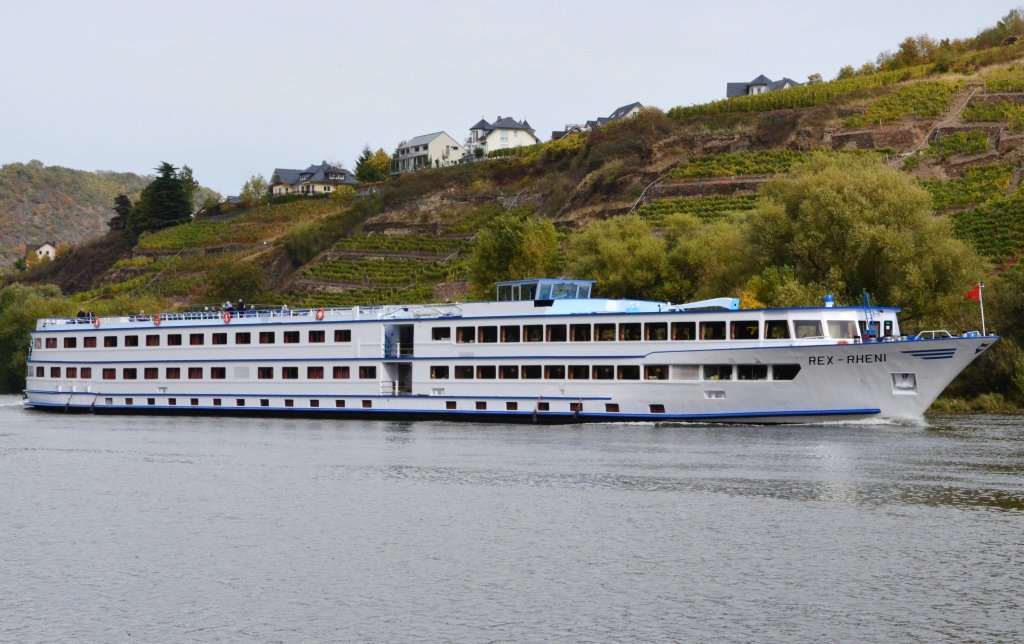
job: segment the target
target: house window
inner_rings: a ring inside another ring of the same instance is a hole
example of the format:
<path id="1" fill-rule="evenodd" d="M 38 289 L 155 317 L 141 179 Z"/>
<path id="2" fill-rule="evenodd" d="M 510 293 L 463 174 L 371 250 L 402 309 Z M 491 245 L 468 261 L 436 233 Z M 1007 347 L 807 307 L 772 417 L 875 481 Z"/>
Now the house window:
<path id="1" fill-rule="evenodd" d="M 274 379 L 274 367 L 270 366 L 263 366 L 257 368 L 257 375 L 258 379 Z"/>
<path id="2" fill-rule="evenodd" d="M 167 367 L 165 370 L 165 379 L 180 379 L 180 368 L 176 367 Z"/>
<path id="3" fill-rule="evenodd" d="M 324 367 L 320 366 L 308 366 L 307 369 L 307 379 L 324 379 Z"/>
<path id="4" fill-rule="evenodd" d="M 97 345 L 97 338 L 94 336 L 88 336 L 83 338 L 83 348 L 95 348 Z"/>
<path id="5" fill-rule="evenodd" d="M 275 344 L 275 332 L 269 332 L 265 331 L 259 333 L 259 344 Z"/>
<path id="6" fill-rule="evenodd" d="M 115 336 L 104 336 L 104 347 L 107 348 L 118 347 L 118 338 Z"/>
<path id="7" fill-rule="evenodd" d="M 308 342 L 313 343 L 325 343 L 325 335 L 326 335 L 324 330 L 310 330 L 308 333 Z"/>
<path id="8" fill-rule="evenodd" d="M 346 366 L 333 366 L 333 379 L 350 379 L 350 367 Z"/>
<path id="9" fill-rule="evenodd" d="M 160 346 L 160 336 L 156 334 L 146 335 L 146 347 Z"/>
<path id="10" fill-rule="evenodd" d="M 171 334 L 167 336 L 167 342 L 168 346 L 178 346 L 182 345 L 182 338 L 181 334 Z"/>
<path id="11" fill-rule="evenodd" d="M 289 367 L 282 367 L 282 379 L 298 379 L 298 367 L 293 366 Z"/>
<path id="12" fill-rule="evenodd" d="M 202 333 L 190 333 L 190 346 L 197 346 L 205 344 L 205 335 Z M 212 342 L 215 345 L 222 344 L 226 344 L 226 333 L 213 333 Z"/>
<path id="13" fill-rule="evenodd" d="M 248 332 L 239 332 L 235 334 L 235 345 L 246 345 L 251 344 L 251 334 Z"/>
<path id="14" fill-rule="evenodd" d="M 226 379 L 226 367 L 211 367 L 210 371 L 210 375 L 211 379 Z"/>
<path id="15" fill-rule="evenodd" d="M 76 348 L 77 344 L 77 338 L 73 337 L 65 337 L 63 340 L 63 346 L 65 349 L 72 348 Z"/>
<path id="16" fill-rule="evenodd" d="M 287 331 L 283 333 L 284 339 L 284 343 L 299 343 L 300 339 L 300 335 L 299 331 Z"/>

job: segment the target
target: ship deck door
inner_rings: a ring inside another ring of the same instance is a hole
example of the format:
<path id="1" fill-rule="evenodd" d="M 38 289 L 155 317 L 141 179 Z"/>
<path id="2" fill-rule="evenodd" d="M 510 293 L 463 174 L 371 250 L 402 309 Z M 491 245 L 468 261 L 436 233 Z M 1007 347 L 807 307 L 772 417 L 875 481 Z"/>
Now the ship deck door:
<path id="1" fill-rule="evenodd" d="M 414 326 L 411 324 L 395 324 L 384 326 L 384 357 L 389 358 L 407 357 L 414 355 Z"/>

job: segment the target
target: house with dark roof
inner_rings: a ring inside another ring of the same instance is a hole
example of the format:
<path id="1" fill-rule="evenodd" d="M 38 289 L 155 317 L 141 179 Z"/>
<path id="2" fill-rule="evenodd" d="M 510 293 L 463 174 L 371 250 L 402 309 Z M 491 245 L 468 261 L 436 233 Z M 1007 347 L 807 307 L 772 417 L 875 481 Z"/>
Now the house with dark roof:
<path id="1" fill-rule="evenodd" d="M 470 128 L 470 135 L 466 143 L 471 155 L 485 157 L 490 152 L 495 150 L 528 146 L 541 142 L 526 119 L 520 122 L 510 117 L 504 117 L 498 116 L 494 122 L 490 123 L 483 118 Z"/>
<path id="2" fill-rule="evenodd" d="M 25 258 L 27 260 L 34 257 L 36 261 L 46 258 L 53 261 L 56 257 L 57 247 L 56 241 L 46 241 L 41 244 L 32 245 L 27 243 L 26 247 Z"/>
<path id="3" fill-rule="evenodd" d="M 589 120 L 583 124 L 567 124 L 563 130 L 553 131 L 551 137 L 553 141 L 564 137 L 570 134 L 582 132 L 587 132 L 595 129 L 613 121 L 632 117 L 639 113 L 644 107 L 640 102 L 635 102 L 615 109 L 608 117 L 599 117 L 593 120 Z"/>
<path id="4" fill-rule="evenodd" d="M 773 81 L 764 75 L 760 75 L 748 83 L 738 82 L 733 82 L 727 83 L 727 98 L 731 98 L 741 96 L 759 94 L 797 86 L 802 84 L 785 77 L 777 81 Z"/>
<path id="5" fill-rule="evenodd" d="M 354 187 L 359 184 L 352 172 L 322 160 L 322 164 L 312 165 L 303 170 L 282 168 L 276 168 L 273 172 L 270 182 L 273 195 L 296 194 L 305 194 L 309 195 L 329 193 L 341 186 L 350 186 Z"/>
<path id="6" fill-rule="evenodd" d="M 445 167 L 456 164 L 462 159 L 466 152 L 466 148 L 444 131 L 440 131 L 411 138 L 399 144 L 392 158 L 390 174 L 395 176 L 408 172 L 430 167 Z"/>

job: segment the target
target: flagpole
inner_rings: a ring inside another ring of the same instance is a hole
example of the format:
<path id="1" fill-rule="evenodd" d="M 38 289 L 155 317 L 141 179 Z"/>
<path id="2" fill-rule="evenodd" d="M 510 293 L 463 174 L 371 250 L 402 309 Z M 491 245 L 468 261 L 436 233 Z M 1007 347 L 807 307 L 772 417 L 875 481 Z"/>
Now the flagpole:
<path id="1" fill-rule="evenodd" d="M 979 302 L 981 314 L 982 330 L 982 335 L 987 337 L 985 318 L 984 310 L 983 295 L 984 283 L 980 282 L 979 281 L 978 286 Z"/>

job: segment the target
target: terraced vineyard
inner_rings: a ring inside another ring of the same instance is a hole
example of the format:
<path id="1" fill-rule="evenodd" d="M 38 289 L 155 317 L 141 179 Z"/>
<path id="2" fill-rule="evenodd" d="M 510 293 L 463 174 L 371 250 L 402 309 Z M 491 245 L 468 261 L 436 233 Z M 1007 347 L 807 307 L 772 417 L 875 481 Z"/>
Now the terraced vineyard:
<path id="1" fill-rule="evenodd" d="M 456 251 L 466 247 L 467 241 L 461 238 L 453 238 L 435 237 L 423 235 L 387 235 L 377 234 L 346 237 L 335 244 L 335 249 L 368 252 L 400 252 L 430 254 L 442 256 L 447 256 Z"/>
<path id="2" fill-rule="evenodd" d="M 847 118 L 844 124 L 852 128 L 869 126 L 876 123 L 897 121 L 909 116 L 930 117 L 937 117 L 948 107 L 957 93 L 963 86 L 961 82 L 939 81 L 925 81 L 904 86 L 869 104 L 863 113 Z"/>
<path id="3" fill-rule="evenodd" d="M 385 287 L 377 288 L 353 289 L 338 293 L 301 292 L 290 295 L 289 306 L 295 308 L 300 307 L 361 306 L 378 304 L 399 303 L 415 304 L 428 303 L 433 300 L 434 284 L 419 284 L 412 287 L 406 288 Z"/>
<path id="4" fill-rule="evenodd" d="M 1019 132 L 1024 130 L 1024 106 L 1007 101 L 1002 101 L 1001 103 L 971 104 L 961 113 L 961 118 L 967 122 L 996 122 L 1003 121 L 1007 122 L 1011 132 Z"/>
<path id="5" fill-rule="evenodd" d="M 962 178 L 948 181 L 938 180 L 925 180 L 920 183 L 932 196 L 935 209 L 940 212 L 953 207 L 982 204 L 988 201 L 1005 195 L 1009 187 L 1014 167 L 1009 164 L 992 164 L 968 169 Z"/>
<path id="6" fill-rule="evenodd" d="M 756 197 L 752 195 L 729 196 L 719 195 L 677 199 L 665 199 L 655 200 L 637 209 L 636 213 L 656 228 L 662 226 L 666 217 L 673 214 L 682 213 L 688 213 L 694 215 L 703 220 L 708 221 L 718 218 L 729 212 L 738 211 L 746 211 L 753 208 Z"/>
<path id="7" fill-rule="evenodd" d="M 1024 221 L 1024 197 L 1012 196 L 997 199 L 971 210 L 952 216 L 954 231 L 960 237 L 973 243 L 981 254 L 996 262 L 1002 262 L 1012 256 L 1018 256 L 1024 249 L 1024 226 L 1019 222 Z"/>
<path id="8" fill-rule="evenodd" d="M 385 285 L 398 285 L 426 281 L 439 282 L 449 270 L 448 266 L 436 261 L 389 257 L 385 258 L 343 259 L 321 262 L 305 267 L 302 272 L 305 277 L 313 279 L 337 282 Z"/>
<path id="9" fill-rule="evenodd" d="M 789 150 L 761 150 L 741 153 L 729 153 L 692 157 L 678 165 L 671 171 L 670 177 L 676 179 L 774 174 L 788 171 L 794 163 L 806 156 L 805 153 Z"/>

